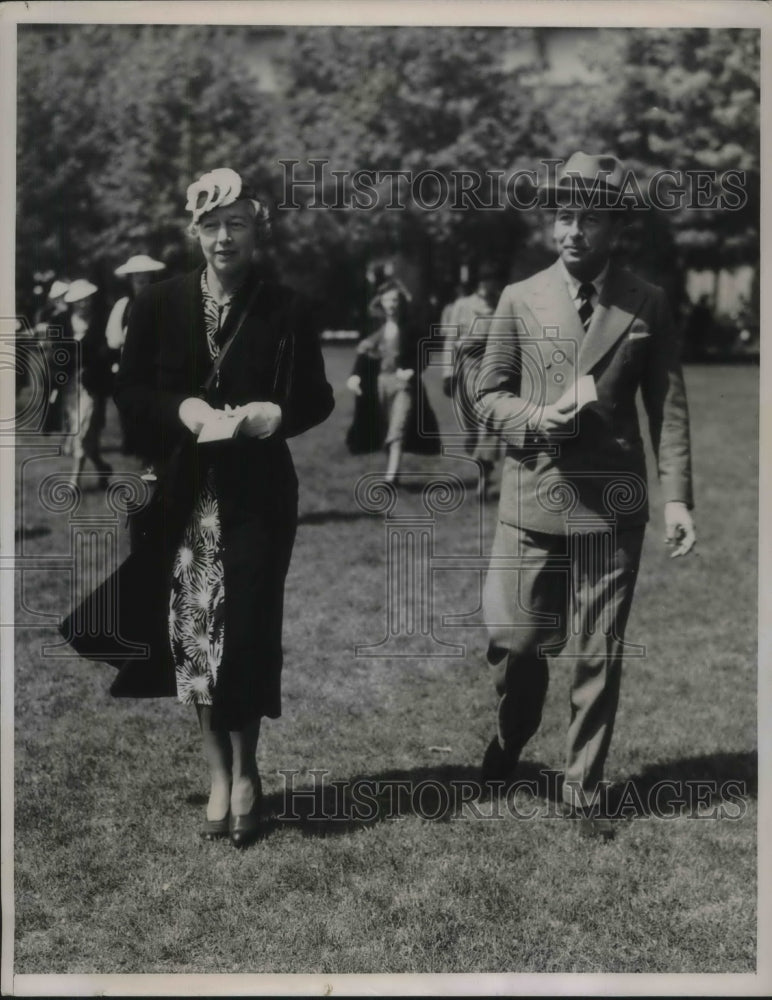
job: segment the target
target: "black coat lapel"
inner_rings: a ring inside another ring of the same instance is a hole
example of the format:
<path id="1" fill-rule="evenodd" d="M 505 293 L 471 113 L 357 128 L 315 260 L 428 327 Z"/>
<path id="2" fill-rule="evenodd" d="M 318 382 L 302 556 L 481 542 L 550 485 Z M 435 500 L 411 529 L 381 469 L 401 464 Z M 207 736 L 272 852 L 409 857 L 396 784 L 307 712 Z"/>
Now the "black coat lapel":
<path id="1" fill-rule="evenodd" d="M 194 271 L 187 274 L 172 305 L 171 316 L 181 334 L 182 342 L 178 347 L 189 360 L 192 384 L 200 389 L 203 385 L 211 364 L 207 343 L 204 321 L 202 298 L 200 284 L 203 267 L 199 267 Z"/>

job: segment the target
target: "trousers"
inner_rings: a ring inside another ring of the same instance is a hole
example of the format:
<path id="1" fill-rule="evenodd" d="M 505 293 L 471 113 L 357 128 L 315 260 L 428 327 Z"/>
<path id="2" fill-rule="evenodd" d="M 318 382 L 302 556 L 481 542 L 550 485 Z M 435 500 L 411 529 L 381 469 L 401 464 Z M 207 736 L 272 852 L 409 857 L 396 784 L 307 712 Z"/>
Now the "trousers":
<path id="1" fill-rule="evenodd" d="M 559 657 L 572 670 L 570 718 L 566 743 L 563 797 L 572 807 L 591 803 L 602 779 L 618 705 L 625 632 L 638 571 L 645 526 L 589 533 L 549 534 L 533 532 L 499 521 L 484 589 L 483 606 L 489 641 L 487 661 L 498 696 L 498 740 L 505 754 L 514 761 L 539 727 L 549 682 L 549 660 Z"/>

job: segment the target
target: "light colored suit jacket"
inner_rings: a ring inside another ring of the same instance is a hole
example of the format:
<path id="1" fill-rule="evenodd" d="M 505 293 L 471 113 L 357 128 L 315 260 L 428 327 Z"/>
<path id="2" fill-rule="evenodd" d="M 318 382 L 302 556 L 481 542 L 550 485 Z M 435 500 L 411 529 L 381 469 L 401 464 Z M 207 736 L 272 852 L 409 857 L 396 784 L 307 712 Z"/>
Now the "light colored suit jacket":
<path id="1" fill-rule="evenodd" d="M 487 333 L 486 352 L 476 371 L 470 393 L 484 426 L 501 436 L 507 444 L 499 511 L 500 520 L 537 532 L 596 531 L 613 522 L 620 529 L 646 523 L 648 516 L 645 458 L 636 405 L 637 390 L 641 390 L 665 501 L 678 500 L 692 506 L 688 411 L 680 361 L 680 346 L 663 290 L 612 263 L 586 333 L 567 288 L 559 261 L 549 268 L 504 289 Z M 538 436 L 526 426 L 543 404 L 552 404 L 572 389 L 581 375 L 593 375 L 598 400 L 587 404 L 559 437 Z"/>

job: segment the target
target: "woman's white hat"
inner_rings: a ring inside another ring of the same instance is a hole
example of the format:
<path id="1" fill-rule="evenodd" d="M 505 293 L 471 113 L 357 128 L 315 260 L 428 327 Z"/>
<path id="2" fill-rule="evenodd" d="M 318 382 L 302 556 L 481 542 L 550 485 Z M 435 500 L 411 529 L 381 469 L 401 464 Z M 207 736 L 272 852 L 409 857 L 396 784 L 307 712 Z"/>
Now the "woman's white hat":
<path id="1" fill-rule="evenodd" d="M 165 269 L 166 265 L 164 263 L 154 259 L 146 254 L 139 254 L 131 257 L 124 263 L 114 270 L 114 274 L 119 277 L 139 273 L 157 272 Z"/>
<path id="2" fill-rule="evenodd" d="M 75 279 L 70 285 L 64 297 L 64 302 L 71 304 L 87 298 L 95 293 L 99 288 L 86 279 Z"/>
<path id="3" fill-rule="evenodd" d="M 254 201 L 256 211 L 261 208 L 260 203 L 256 201 L 254 193 L 244 184 L 240 175 L 230 168 L 218 168 L 204 174 L 187 188 L 187 198 L 186 209 L 193 213 L 192 224 L 197 223 L 201 217 L 216 208 L 228 206 L 241 199 Z"/>
<path id="4" fill-rule="evenodd" d="M 56 279 L 52 284 L 48 294 L 48 298 L 53 299 L 58 298 L 66 293 L 70 286 L 69 282 Z"/>

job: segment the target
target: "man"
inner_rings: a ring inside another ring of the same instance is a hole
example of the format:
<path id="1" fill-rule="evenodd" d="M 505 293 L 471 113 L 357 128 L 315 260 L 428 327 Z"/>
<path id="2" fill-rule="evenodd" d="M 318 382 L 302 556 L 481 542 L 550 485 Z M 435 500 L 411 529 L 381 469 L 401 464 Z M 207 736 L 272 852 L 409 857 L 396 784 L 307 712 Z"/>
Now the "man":
<path id="1" fill-rule="evenodd" d="M 479 269 L 475 291 L 470 295 L 459 298 L 453 305 L 453 311 L 449 318 L 453 333 L 446 338 L 446 345 L 453 353 L 453 374 L 452 385 L 463 386 L 468 383 L 470 373 L 476 366 L 485 348 L 485 338 L 488 326 L 486 320 L 493 314 L 499 287 L 496 268 L 491 262 L 483 262 Z M 477 461 L 480 467 L 479 496 L 484 499 L 488 496 L 493 469 L 500 450 L 498 438 L 483 429 L 466 403 L 464 395 L 456 396 L 456 410 L 459 423 L 466 436 L 465 445 L 467 450 Z"/>
<path id="2" fill-rule="evenodd" d="M 506 451 L 497 526 L 483 604 L 489 639 L 487 658 L 499 696 L 498 733 L 483 757 L 483 782 L 508 781 L 513 775 L 523 748 L 539 726 L 548 683 L 548 655 L 567 660 L 573 673 L 563 795 L 564 811 L 583 820 L 584 831 L 612 837 L 614 827 L 596 809 L 618 701 L 622 658 L 636 649 L 623 643 L 648 513 L 645 464 L 634 397 L 641 388 L 662 487 L 666 533 L 673 557 L 687 554 L 694 544 L 688 415 L 677 340 L 663 291 L 614 262 L 614 248 L 626 218 L 618 198 L 624 183 L 624 167 L 615 157 L 576 153 L 543 193 L 555 207 L 553 233 L 559 258 L 550 268 L 503 290 L 491 328 L 474 395 L 484 424 L 504 439 Z"/>

